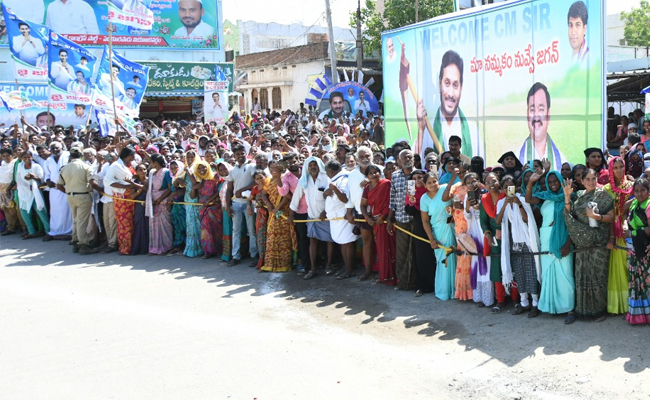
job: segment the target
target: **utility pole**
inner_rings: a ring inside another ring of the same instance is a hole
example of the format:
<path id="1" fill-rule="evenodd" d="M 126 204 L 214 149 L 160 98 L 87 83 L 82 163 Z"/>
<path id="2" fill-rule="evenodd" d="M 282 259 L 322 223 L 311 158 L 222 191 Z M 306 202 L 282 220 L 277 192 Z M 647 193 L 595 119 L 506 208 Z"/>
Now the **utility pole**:
<path id="1" fill-rule="evenodd" d="M 415 0 L 415 21 L 416 23 L 419 22 L 418 14 L 419 10 L 419 1 L 417 0 Z"/>
<path id="2" fill-rule="evenodd" d="M 358 0 L 357 17 L 357 36 L 356 40 L 357 60 L 357 67 L 358 73 L 361 72 L 363 59 L 363 46 L 361 28 L 361 9 L 360 0 Z M 362 83 L 364 82 L 359 82 Z"/>
<path id="3" fill-rule="evenodd" d="M 331 15 L 330 2 L 329 0 L 325 0 L 326 8 L 326 16 L 328 25 L 329 39 L 330 56 L 332 73 L 332 80 L 333 84 L 339 83 L 336 58 L 335 45 L 333 31 Z"/>

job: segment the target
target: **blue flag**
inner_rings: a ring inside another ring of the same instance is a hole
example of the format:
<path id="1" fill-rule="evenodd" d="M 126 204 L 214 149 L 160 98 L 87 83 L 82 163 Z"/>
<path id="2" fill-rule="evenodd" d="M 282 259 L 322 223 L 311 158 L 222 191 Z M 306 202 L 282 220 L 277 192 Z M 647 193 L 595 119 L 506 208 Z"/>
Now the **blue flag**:
<path id="1" fill-rule="evenodd" d="M 49 28 L 43 25 L 21 19 L 20 17 L 13 13 L 2 3 L 2 11 L 4 16 L 8 38 L 8 42 L 14 67 L 14 78 L 21 81 L 43 82 L 47 82 L 47 49 L 49 38 Z"/>
<path id="2" fill-rule="evenodd" d="M 105 45 L 104 52 L 99 67 L 95 82 L 95 89 L 93 93 L 93 106 L 98 109 L 113 111 L 113 96 L 118 117 L 122 117 L 127 116 L 131 118 L 139 116 L 139 109 L 148 81 L 149 67 L 144 66 L 126 59 L 116 52 L 112 52 L 112 60 L 109 60 L 109 54 L 108 47 Z"/>
<path id="3" fill-rule="evenodd" d="M 71 41 L 50 30 L 49 58 L 48 62 L 49 68 L 48 78 L 50 89 L 50 97 L 51 101 L 77 104 L 91 104 L 91 86 L 90 79 L 92 76 L 96 61 L 96 57 L 85 48 Z"/>

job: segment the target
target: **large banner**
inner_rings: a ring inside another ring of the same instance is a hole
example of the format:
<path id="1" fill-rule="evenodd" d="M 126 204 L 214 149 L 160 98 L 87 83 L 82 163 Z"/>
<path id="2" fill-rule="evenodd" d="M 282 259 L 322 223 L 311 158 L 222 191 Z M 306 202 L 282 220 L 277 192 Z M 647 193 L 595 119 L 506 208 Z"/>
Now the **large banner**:
<path id="1" fill-rule="evenodd" d="M 6 27 L 7 38 L 14 66 L 14 77 L 22 81 L 30 81 L 47 82 L 47 46 L 49 33 L 49 29 L 45 26 L 36 23 L 21 19 L 21 16 L 15 14 L 6 8 L 3 2 L 2 10 Z"/>
<path id="2" fill-rule="evenodd" d="M 109 52 L 108 47 L 105 47 L 101 62 L 96 77 L 96 89 L 93 94 L 93 99 L 92 104 L 96 109 L 113 111 L 113 95 L 115 100 L 115 108 L 119 116 L 125 115 L 132 118 L 139 116 L 139 108 L 147 86 L 148 80 L 149 68 L 128 60 L 114 51 L 112 53 L 112 59 L 109 59 Z"/>
<path id="3" fill-rule="evenodd" d="M 91 89 L 90 78 L 92 77 L 96 61 L 96 57 L 86 49 L 79 45 L 66 39 L 54 31 L 50 31 L 50 41 L 49 45 L 48 56 L 50 95 L 51 101 L 78 104 L 90 104 L 91 100 Z"/>
<path id="4" fill-rule="evenodd" d="M 11 82 L 0 82 L 0 91 L 7 95 L 2 97 L 10 97 L 11 105 L 15 105 L 23 100 L 31 103 L 31 107 L 22 106 L 11 111 L 0 106 L 0 123 L 9 126 L 15 123 L 20 124 L 20 108 L 28 123 L 32 124 L 38 127 L 60 125 L 67 127 L 71 125 L 78 127 L 84 126 L 87 120 L 90 107 L 82 104 L 67 104 L 63 102 L 48 102 L 49 90 L 48 84 L 20 84 L 18 88 Z M 11 97 L 15 95 L 20 92 L 21 99 Z M 48 103 L 50 106 L 48 115 Z"/>
<path id="5" fill-rule="evenodd" d="M 219 40 L 222 19 L 219 15 L 221 0 L 68 0 L 71 4 L 65 5 L 59 0 L 4 0 L 8 8 L 24 19 L 38 23 L 43 23 L 53 30 L 82 45 L 101 46 L 108 44 L 109 11 L 113 19 L 113 46 L 134 47 L 150 47 L 191 48 L 221 50 L 222 46 Z M 152 13 L 153 23 L 149 25 L 151 21 L 148 11 Z"/>
<path id="6" fill-rule="evenodd" d="M 153 27 L 154 19 L 153 13 L 148 7 L 149 1 L 144 1 L 148 4 L 146 5 L 139 0 L 108 0 L 107 3 L 108 9 L 108 13 L 107 17 L 109 21 L 143 30 L 149 30 Z"/>
<path id="7" fill-rule="evenodd" d="M 233 91 L 234 63 L 203 63 L 181 62 L 152 62 L 146 61 L 141 64 L 150 67 L 149 82 L 148 86 L 149 92 L 170 95 L 176 94 L 181 95 L 185 95 L 192 92 L 196 94 L 203 92 L 206 81 L 219 81 L 228 80 L 228 93 Z"/>
<path id="8" fill-rule="evenodd" d="M 408 140 L 419 153 L 430 147 L 440 152 L 448 149 L 449 138 L 454 135 L 462 138 L 462 152 L 468 156 L 485 156 L 488 165 L 494 164 L 501 154 L 511 150 L 524 162 L 534 159 L 548 158 L 557 171 L 564 160 L 584 163 L 583 150 L 588 147 L 603 147 L 604 70 L 602 29 L 604 25 L 603 4 L 600 0 L 563 1 L 521 0 L 458 16 L 446 16 L 414 26 L 383 33 L 382 37 L 384 92 L 387 144 L 403 139 Z"/>

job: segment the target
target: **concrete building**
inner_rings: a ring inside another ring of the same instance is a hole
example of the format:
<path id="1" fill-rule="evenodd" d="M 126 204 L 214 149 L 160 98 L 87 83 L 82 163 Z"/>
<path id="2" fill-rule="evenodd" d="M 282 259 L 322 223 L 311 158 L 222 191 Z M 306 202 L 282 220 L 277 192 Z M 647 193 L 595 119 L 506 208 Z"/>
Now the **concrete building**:
<path id="1" fill-rule="evenodd" d="M 260 23 L 253 21 L 245 21 L 237 20 L 237 27 L 238 41 L 239 49 L 234 49 L 237 55 L 245 55 L 306 45 L 314 41 L 310 37 L 314 35 L 323 35 L 327 34 L 327 27 L 316 26 L 307 26 L 300 24 L 294 24 L 286 25 L 274 23 Z M 352 30 L 344 28 L 334 27 L 333 30 L 334 37 L 337 42 L 354 42 L 356 37 Z"/>
<path id="2" fill-rule="evenodd" d="M 243 95 L 244 110 L 251 111 L 254 100 L 258 99 L 263 109 L 269 108 L 274 110 L 287 109 L 297 109 L 309 91 L 309 75 L 322 74 L 329 65 L 328 42 L 324 41 L 283 49 L 238 56 L 235 60 L 237 73 L 246 75 L 247 81 L 235 88 Z"/>

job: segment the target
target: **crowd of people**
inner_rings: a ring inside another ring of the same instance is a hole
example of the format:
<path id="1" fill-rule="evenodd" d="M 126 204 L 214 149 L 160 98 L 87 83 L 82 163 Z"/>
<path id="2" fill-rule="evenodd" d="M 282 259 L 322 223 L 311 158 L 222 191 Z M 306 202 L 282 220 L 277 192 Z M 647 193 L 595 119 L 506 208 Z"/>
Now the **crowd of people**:
<path id="1" fill-rule="evenodd" d="M 645 140 L 650 138 L 650 122 L 644 136 L 626 133 L 616 157 L 597 148 L 585 149 L 585 164 L 565 164 L 556 172 L 547 160 L 536 160 L 523 165 L 513 152 L 502 154 L 496 166 L 486 167 L 483 158 L 462 155 L 462 138 L 450 136 L 446 151 L 438 155 L 432 148 L 415 155 L 407 142 L 385 144 L 382 115 L 319 119 L 312 111 L 267 112 L 232 116 L 224 128 L 195 121 L 139 121 L 130 135 L 118 120 L 119 132 L 103 138 L 95 129 L 39 128 L 24 120 L 5 131 L 1 144 L 0 187 L 0 230 L 3 236 L 22 233 L 23 239 L 63 240 L 78 254 L 112 253 L 214 258 L 231 268 L 244 262 L 261 272 L 294 272 L 306 280 L 325 275 L 411 291 L 418 297 L 429 293 L 442 300 L 468 301 L 498 314 L 512 302 L 512 314 L 536 318 L 540 313 L 565 314 L 566 325 L 580 318 L 602 321 L 609 314 L 622 314 L 630 324 L 650 323 L 650 168 L 645 169 Z"/>

